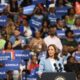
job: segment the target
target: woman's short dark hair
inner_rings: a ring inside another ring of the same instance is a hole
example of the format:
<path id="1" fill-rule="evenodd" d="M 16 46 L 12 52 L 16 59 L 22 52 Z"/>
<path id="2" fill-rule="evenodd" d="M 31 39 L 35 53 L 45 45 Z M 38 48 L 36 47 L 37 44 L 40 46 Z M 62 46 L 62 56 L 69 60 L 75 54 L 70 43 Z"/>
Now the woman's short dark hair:
<path id="1" fill-rule="evenodd" d="M 75 11 L 74 7 L 71 7 L 70 9 L 69 7 L 67 14 L 70 15 L 71 8 L 72 10 L 73 8 L 75 14 Z"/>
<path id="2" fill-rule="evenodd" d="M 65 31 L 65 36 L 68 37 L 68 33 L 70 33 L 74 34 L 74 32 L 73 31 L 68 29 L 68 30 Z"/>
<path id="3" fill-rule="evenodd" d="M 75 20 L 74 24 L 76 25 L 76 21 L 79 19 L 80 21 L 80 17 L 76 17 Z"/>
<path id="4" fill-rule="evenodd" d="M 11 45 L 13 44 L 9 41 L 6 41 L 4 48 L 5 49 L 7 49 L 8 44 L 10 43 Z"/>
<path id="5" fill-rule="evenodd" d="M 48 46 L 48 49 L 51 45 L 55 50 L 54 59 L 59 60 L 58 55 L 58 54 L 60 50 L 53 44 L 52 44 Z M 47 49 L 47 54 L 46 58 L 49 58 L 48 50 Z"/>
<path id="6" fill-rule="evenodd" d="M 67 63 L 71 63 L 70 59 L 73 58 L 76 62 L 76 60 L 72 55 L 67 58 Z"/>

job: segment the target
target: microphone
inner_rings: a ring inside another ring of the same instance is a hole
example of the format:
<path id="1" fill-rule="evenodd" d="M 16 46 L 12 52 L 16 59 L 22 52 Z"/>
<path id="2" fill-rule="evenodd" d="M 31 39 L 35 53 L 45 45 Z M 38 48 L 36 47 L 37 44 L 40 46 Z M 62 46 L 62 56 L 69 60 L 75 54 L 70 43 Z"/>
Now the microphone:
<path id="1" fill-rule="evenodd" d="M 61 64 L 59 62 L 58 66 L 59 64 L 59 72 L 62 72 L 62 68 L 63 69 Z"/>
<path id="2" fill-rule="evenodd" d="M 54 65 L 55 69 L 58 73 L 59 72 L 58 68 L 55 62 Z"/>

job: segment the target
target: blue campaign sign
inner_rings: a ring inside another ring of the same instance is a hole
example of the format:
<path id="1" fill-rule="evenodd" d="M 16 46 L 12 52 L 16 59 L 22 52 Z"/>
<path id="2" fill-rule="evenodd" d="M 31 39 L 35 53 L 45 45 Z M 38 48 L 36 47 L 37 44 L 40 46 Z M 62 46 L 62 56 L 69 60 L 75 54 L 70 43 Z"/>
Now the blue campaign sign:
<path id="1" fill-rule="evenodd" d="M 33 16 L 30 21 L 30 27 L 34 30 L 39 30 L 42 26 L 42 24 L 43 16 Z"/>
<path id="2" fill-rule="evenodd" d="M 0 68 L 0 79 L 4 80 L 2 79 L 6 78 L 6 70 L 3 66 L 3 68 Z"/>
<path id="3" fill-rule="evenodd" d="M 21 59 L 23 50 L 15 50 L 15 59 Z"/>
<path id="4" fill-rule="evenodd" d="M 4 12 L 3 11 L 5 7 L 5 5 L 0 4 L 0 12 Z"/>
<path id="5" fill-rule="evenodd" d="M 11 54 L 9 53 L 1 53 L 0 56 L 0 63 L 2 61 L 3 62 L 9 60 L 11 60 Z"/>
<path id="6" fill-rule="evenodd" d="M 48 20 L 49 20 L 51 25 L 54 25 L 55 24 L 57 19 L 62 17 L 58 16 L 60 15 L 52 14 L 48 14 Z"/>
<path id="7" fill-rule="evenodd" d="M 22 52 L 22 56 L 21 59 L 26 60 L 30 59 L 31 55 L 30 56 L 30 51 L 29 50 L 25 50 Z"/>
<path id="8" fill-rule="evenodd" d="M 18 70 L 20 65 L 21 60 L 19 59 L 14 59 L 16 60 L 11 60 L 5 61 L 5 67 L 7 71 L 10 70 Z"/>
<path id="9" fill-rule="evenodd" d="M 3 15 L 4 16 L 0 16 L 0 26 L 6 26 L 7 22 L 7 18 L 8 20 L 7 16 Z"/>
<path id="10" fill-rule="evenodd" d="M 79 36 L 80 34 L 80 30 L 78 28 L 77 30 L 73 30 L 75 36 Z"/>
<path id="11" fill-rule="evenodd" d="M 80 42 L 80 37 L 76 38 L 75 39 L 79 44 Z"/>
<path id="12" fill-rule="evenodd" d="M 28 50 L 15 50 L 15 58 L 17 59 L 21 59 L 26 60 L 30 58 L 30 51 Z"/>
<path id="13" fill-rule="evenodd" d="M 32 14 L 36 6 L 34 5 L 28 5 L 30 6 L 23 7 L 23 14 L 29 15 Z"/>
<path id="14" fill-rule="evenodd" d="M 75 57 L 76 61 L 78 61 L 79 63 L 80 59 L 80 52 L 75 52 Z"/>
<path id="15" fill-rule="evenodd" d="M 61 37 L 65 37 L 65 30 L 57 30 L 57 36 L 61 38 Z"/>
<path id="16" fill-rule="evenodd" d="M 33 4 L 44 3 L 42 4 L 46 3 L 46 0 L 32 0 L 32 1 Z"/>
<path id="17" fill-rule="evenodd" d="M 62 17 L 63 16 L 66 14 L 67 14 L 68 10 L 70 7 L 64 6 L 62 7 L 56 7 L 56 14 Z"/>
<path id="18" fill-rule="evenodd" d="M 36 72 L 38 72 L 38 68 L 35 68 L 35 69 L 31 71 L 30 75 L 28 75 L 28 78 L 37 78 L 38 77 L 38 73 Z"/>

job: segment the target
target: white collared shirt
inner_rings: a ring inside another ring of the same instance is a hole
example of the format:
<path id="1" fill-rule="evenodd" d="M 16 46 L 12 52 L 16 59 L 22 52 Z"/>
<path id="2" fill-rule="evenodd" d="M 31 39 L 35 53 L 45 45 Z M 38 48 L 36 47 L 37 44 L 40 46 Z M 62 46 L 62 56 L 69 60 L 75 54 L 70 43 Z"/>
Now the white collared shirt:
<path id="1" fill-rule="evenodd" d="M 59 38 L 56 36 L 50 37 L 52 36 L 48 36 L 44 38 L 44 41 L 48 47 L 51 43 L 52 44 L 56 45 L 56 47 L 62 51 L 62 44 Z"/>

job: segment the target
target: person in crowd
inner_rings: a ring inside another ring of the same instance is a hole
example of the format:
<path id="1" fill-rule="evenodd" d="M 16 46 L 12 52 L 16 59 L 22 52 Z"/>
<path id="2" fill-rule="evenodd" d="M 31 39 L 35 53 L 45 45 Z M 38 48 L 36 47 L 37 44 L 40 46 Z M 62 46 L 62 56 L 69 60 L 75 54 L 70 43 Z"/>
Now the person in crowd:
<path id="1" fill-rule="evenodd" d="M 32 41 L 31 39 L 29 46 L 30 44 L 31 51 L 35 52 L 35 54 L 36 52 L 38 56 L 38 53 L 45 49 L 46 47 L 46 45 L 44 41 L 41 37 L 40 31 L 36 31 L 35 33 L 35 37 L 33 39 L 32 37 Z"/>
<path id="2" fill-rule="evenodd" d="M 74 72 L 76 76 L 77 80 L 79 80 L 80 78 L 80 63 L 79 65 L 73 56 L 71 56 L 68 58 L 68 62 L 65 66 L 64 64 L 64 69 L 68 72 Z"/>
<path id="3" fill-rule="evenodd" d="M 65 16 L 65 22 L 67 26 L 71 28 L 73 25 L 74 25 L 76 16 L 75 11 L 73 6 L 72 8 L 68 9 L 68 11 L 66 15 Z"/>
<path id="4" fill-rule="evenodd" d="M 62 51 L 62 45 L 61 40 L 57 37 L 56 32 L 56 25 L 52 25 L 54 26 L 50 26 L 49 29 L 49 35 L 44 38 L 44 41 L 47 46 L 49 46 L 51 44 L 55 44 L 57 47 L 58 48 Z"/>
<path id="5" fill-rule="evenodd" d="M 77 64 L 77 62 L 73 56 L 69 56 L 67 60 L 67 64 L 64 65 L 65 70 L 68 72 L 74 72 L 76 69 L 77 68 L 79 67 L 74 68 L 76 67 L 74 66 L 76 62 Z"/>
<path id="6" fill-rule="evenodd" d="M 19 30 L 21 33 L 22 35 L 23 33 L 23 27 L 22 25 L 21 27 L 22 23 L 19 18 L 15 23 L 15 27 L 16 25 L 15 29 Z"/>
<path id="7" fill-rule="evenodd" d="M 57 0 L 56 2 L 56 6 L 61 7 L 65 6 L 66 2 L 65 0 L 58 0 L 60 1 Z"/>
<path id="8" fill-rule="evenodd" d="M 80 78 L 80 63 L 79 65 L 73 56 L 69 56 L 67 60 L 67 64 L 64 65 L 64 68 L 66 72 L 74 72 L 76 76 L 77 80 L 79 80 Z"/>
<path id="9" fill-rule="evenodd" d="M 6 41 L 2 36 L 0 33 L 0 50 L 4 49 L 4 48 Z"/>
<path id="10" fill-rule="evenodd" d="M 15 58 L 15 52 L 12 47 L 12 43 L 10 41 L 6 41 L 4 48 L 2 52 L 5 53 L 10 53 L 11 55 L 11 59 L 14 60 Z"/>
<path id="11" fill-rule="evenodd" d="M 56 11 L 55 4 L 50 4 L 48 10 L 48 16 L 47 16 L 50 23 L 50 25 L 54 25 L 56 22 L 57 18 L 60 18 L 60 16 L 56 14 Z"/>
<path id="12" fill-rule="evenodd" d="M 73 56 L 69 56 L 67 60 L 67 63 L 77 63 L 77 62 Z"/>
<path id="13" fill-rule="evenodd" d="M 68 10 L 70 7 L 65 5 L 66 4 L 65 0 L 57 0 L 56 3 L 56 14 L 58 14 L 61 18 L 66 15 Z"/>
<path id="14" fill-rule="evenodd" d="M 42 3 L 39 3 L 38 6 L 41 10 L 45 20 L 47 19 L 48 11 L 46 5 Z M 44 21 L 44 20 L 43 19 L 43 21 Z"/>
<path id="15" fill-rule="evenodd" d="M 62 61 L 58 56 L 59 52 L 56 46 L 52 44 L 48 46 L 47 50 L 47 54 L 46 59 L 42 59 L 39 64 L 39 68 L 38 73 L 41 78 L 42 73 L 47 72 L 64 72 L 64 69 Z"/>
<path id="16" fill-rule="evenodd" d="M 21 40 L 18 38 L 16 38 L 14 44 L 12 45 L 13 49 L 18 50 L 22 49 Z"/>
<path id="17" fill-rule="evenodd" d="M 16 16 L 17 18 L 16 14 L 17 15 L 19 11 L 19 7 L 18 2 L 17 0 L 9 0 L 9 2 L 7 8 L 8 11 L 13 20 L 16 21 Z"/>
<path id="18" fill-rule="evenodd" d="M 17 15 L 18 20 L 23 21 L 23 19 L 27 19 L 28 18 L 27 15 L 23 14 L 23 8 L 20 7 Z"/>
<path id="19" fill-rule="evenodd" d="M 29 44 L 26 44 L 23 48 L 24 52 L 26 50 L 30 50 L 30 48 Z"/>
<path id="20" fill-rule="evenodd" d="M 12 44 L 13 46 L 13 43 L 16 47 L 18 44 L 18 43 L 21 44 L 22 48 L 25 44 L 26 46 L 26 41 L 24 37 L 25 36 L 23 36 L 19 33 L 22 33 L 18 30 L 14 30 L 14 32 L 12 36 L 11 36 L 9 40 Z M 15 41 L 17 40 L 17 44 Z M 14 44 L 14 43 L 15 43 L 16 44 Z"/>
<path id="21" fill-rule="evenodd" d="M 12 75 L 13 79 L 14 80 L 21 80 L 21 78 L 20 71 L 18 70 L 13 70 L 13 77 Z"/>
<path id="22" fill-rule="evenodd" d="M 57 30 L 61 30 L 64 31 L 68 29 L 68 28 L 65 23 L 62 19 L 57 19 L 56 26 L 57 26 Z"/>
<path id="23" fill-rule="evenodd" d="M 77 48 L 77 43 L 75 39 L 74 38 L 74 34 L 72 30 L 67 30 L 66 29 L 65 34 L 66 37 L 62 39 L 62 43 L 64 47 L 64 45 L 68 46 L 65 48 L 68 48 L 68 52 L 70 52 L 72 54 Z"/>
<path id="24" fill-rule="evenodd" d="M 71 30 L 80 30 L 80 17 L 76 17 L 75 21 L 73 26 L 71 26 Z"/>
<path id="25" fill-rule="evenodd" d="M 48 34 L 49 22 L 50 21 L 47 20 L 43 21 L 43 23 L 42 27 L 40 31 L 41 33 L 41 37 L 43 38 L 47 36 Z"/>
<path id="26" fill-rule="evenodd" d="M 75 11 L 78 16 L 80 15 L 80 0 L 75 0 L 75 2 L 73 4 Z"/>
<path id="27" fill-rule="evenodd" d="M 80 42 L 77 47 L 77 50 L 75 52 L 74 51 L 72 55 L 79 64 L 80 62 Z"/>
<path id="28" fill-rule="evenodd" d="M 14 80 L 13 77 L 13 71 L 10 70 L 6 72 L 7 77 L 6 80 Z"/>
<path id="29" fill-rule="evenodd" d="M 24 29 L 23 33 L 24 31 L 24 35 L 26 39 L 26 40 L 30 41 L 30 40 L 32 37 L 32 31 L 26 19 L 23 19 L 23 31 Z"/>
<path id="30" fill-rule="evenodd" d="M 36 55 L 32 55 L 30 60 L 28 61 L 27 66 L 27 70 L 30 72 L 35 69 L 39 67 L 38 60 L 37 56 Z"/>
<path id="31" fill-rule="evenodd" d="M 10 0 L 9 3 L 8 11 L 12 14 L 18 12 L 19 8 L 18 5 L 18 1 L 16 0 Z"/>
<path id="32" fill-rule="evenodd" d="M 12 18 L 8 19 L 8 22 L 5 28 L 5 31 L 7 35 L 7 38 L 8 40 L 13 33 L 16 27 L 12 19 L 10 19 Z"/>
<path id="33" fill-rule="evenodd" d="M 63 48 L 62 53 L 59 55 L 62 59 L 64 65 L 67 64 L 67 60 L 70 55 L 71 57 L 71 55 L 68 51 L 68 49 L 66 45 L 64 45 Z"/>

